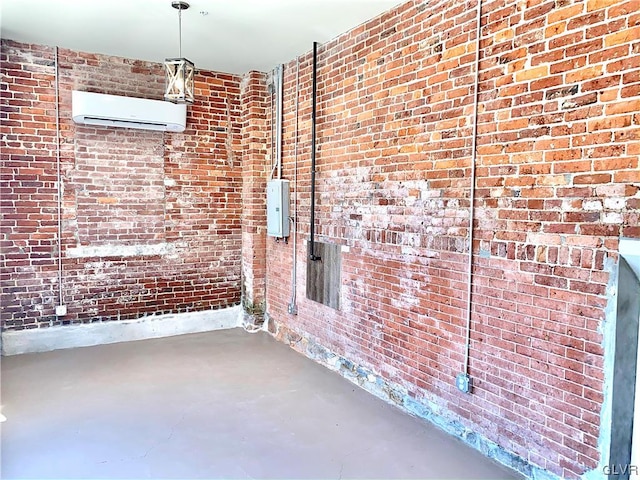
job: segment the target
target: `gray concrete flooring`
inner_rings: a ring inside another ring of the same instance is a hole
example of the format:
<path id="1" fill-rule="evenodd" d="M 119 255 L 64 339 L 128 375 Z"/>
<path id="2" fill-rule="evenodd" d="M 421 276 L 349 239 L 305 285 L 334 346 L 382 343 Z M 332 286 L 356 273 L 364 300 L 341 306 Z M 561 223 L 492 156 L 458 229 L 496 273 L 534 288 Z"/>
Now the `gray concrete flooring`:
<path id="1" fill-rule="evenodd" d="M 2 478 L 450 478 L 497 479 L 520 478 L 456 439 L 378 399 L 263 333 L 253 335 L 239 329 L 2 358 L 2 412 L 8 420 L 1 424 Z"/>

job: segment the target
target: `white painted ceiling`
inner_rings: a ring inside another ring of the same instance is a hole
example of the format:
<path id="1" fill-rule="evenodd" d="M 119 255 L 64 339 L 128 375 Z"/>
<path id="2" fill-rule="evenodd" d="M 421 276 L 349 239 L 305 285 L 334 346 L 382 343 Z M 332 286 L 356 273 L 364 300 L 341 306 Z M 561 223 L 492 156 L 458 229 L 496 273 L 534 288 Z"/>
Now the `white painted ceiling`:
<path id="1" fill-rule="evenodd" d="M 191 8 L 182 12 L 182 55 L 194 62 L 197 68 L 241 74 L 251 70 L 267 71 L 310 50 L 314 40 L 323 43 L 397 5 L 404 0 L 187 0 Z M 2 38 L 150 61 L 160 62 L 169 57 L 177 57 L 179 53 L 178 10 L 171 7 L 171 0 L 0 0 L 0 21 Z"/>

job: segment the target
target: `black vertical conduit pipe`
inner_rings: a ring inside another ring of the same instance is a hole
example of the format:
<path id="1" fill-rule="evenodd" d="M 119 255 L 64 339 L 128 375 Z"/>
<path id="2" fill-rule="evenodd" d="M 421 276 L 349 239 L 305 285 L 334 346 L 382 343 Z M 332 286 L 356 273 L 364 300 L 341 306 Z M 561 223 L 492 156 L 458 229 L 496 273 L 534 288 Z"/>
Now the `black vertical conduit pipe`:
<path id="1" fill-rule="evenodd" d="M 317 42 L 313 42 L 312 86 L 312 107 L 311 130 L 311 188 L 310 237 L 309 260 L 314 261 L 320 260 L 320 257 L 315 254 L 315 191 L 316 187 L 315 183 L 316 169 L 316 137 L 317 83 Z"/>

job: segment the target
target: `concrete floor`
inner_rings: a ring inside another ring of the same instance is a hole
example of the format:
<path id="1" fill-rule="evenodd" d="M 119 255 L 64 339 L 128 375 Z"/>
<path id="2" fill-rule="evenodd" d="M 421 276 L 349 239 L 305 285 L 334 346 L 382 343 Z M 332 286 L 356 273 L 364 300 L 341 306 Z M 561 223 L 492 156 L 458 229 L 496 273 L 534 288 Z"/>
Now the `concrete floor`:
<path id="1" fill-rule="evenodd" d="M 1 424 L 2 478 L 443 478 L 509 479 L 518 477 L 457 440 L 369 394 L 262 333 L 253 335 L 239 329 L 2 358 L 2 412 L 8 420 Z"/>

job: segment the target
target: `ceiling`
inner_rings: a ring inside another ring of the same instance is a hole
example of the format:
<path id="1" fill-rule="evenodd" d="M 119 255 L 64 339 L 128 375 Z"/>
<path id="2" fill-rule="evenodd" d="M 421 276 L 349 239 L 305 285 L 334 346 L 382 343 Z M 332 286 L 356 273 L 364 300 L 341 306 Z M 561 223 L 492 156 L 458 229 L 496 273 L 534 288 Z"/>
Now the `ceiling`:
<path id="1" fill-rule="evenodd" d="M 314 40 L 323 43 L 397 5 L 404 0 L 189 0 L 190 8 L 182 12 L 182 55 L 194 62 L 197 68 L 241 74 L 251 70 L 267 71 L 310 50 Z M 178 11 L 171 7 L 171 0 L 0 0 L 1 37 L 24 42 L 48 45 L 88 52 L 159 62 L 166 58 L 179 56 Z"/>

